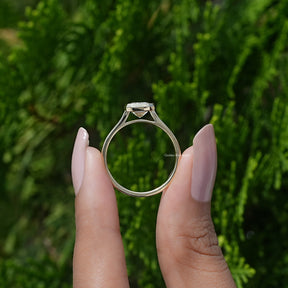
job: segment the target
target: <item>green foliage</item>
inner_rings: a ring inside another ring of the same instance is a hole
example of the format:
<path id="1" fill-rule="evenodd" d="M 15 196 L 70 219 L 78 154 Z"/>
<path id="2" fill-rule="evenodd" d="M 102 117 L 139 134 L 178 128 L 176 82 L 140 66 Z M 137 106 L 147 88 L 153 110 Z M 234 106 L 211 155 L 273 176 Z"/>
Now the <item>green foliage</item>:
<path id="1" fill-rule="evenodd" d="M 287 195 L 288 183 L 288 84 L 287 64 L 288 2 L 267 0 L 249 1 L 219 1 L 218 5 L 209 1 L 185 0 L 139 1 L 121 0 L 105 2 L 86 0 L 72 13 L 70 8 L 65 10 L 58 0 L 47 0 L 39 3 L 36 9 L 26 8 L 26 20 L 19 23 L 17 45 L 10 45 L 0 38 L 0 153 L 1 157 L 0 174 L 0 257 L 0 287 L 71 287 L 71 260 L 74 241 L 73 196 L 70 173 L 70 160 L 74 138 L 78 127 L 83 126 L 89 130 L 91 144 L 100 148 L 108 133 L 121 116 L 123 106 L 132 101 L 154 102 L 159 115 L 175 134 L 183 150 L 191 145 L 193 137 L 200 127 L 209 122 L 214 124 L 218 150 L 218 171 L 212 205 L 213 218 L 221 246 L 238 287 L 287 287 L 288 237 L 287 223 L 288 219 Z M 131 287 L 164 287 L 157 261 L 155 245 L 155 225 L 159 196 L 143 199 L 134 199 L 116 192 Z M 117 136 L 109 149 L 111 168 L 120 181 L 135 189 L 146 189 L 157 186 L 167 177 L 169 168 L 165 154 L 169 153 L 170 141 L 159 132 L 140 129 L 136 125 L 129 131 Z M 13 14 L 12 7 L 1 2 Z M 13 26 L 13 19 L 5 24 Z"/>
<path id="2" fill-rule="evenodd" d="M 55 263 L 48 259 L 44 259 L 41 261 L 34 261 L 31 259 L 24 262 L 12 260 L 8 260 L 1 262 L 0 267 L 0 287 L 5 287 L 26 288 L 31 287 L 42 288 L 47 287 L 48 283 L 50 287 L 61 287 L 65 288 L 67 287 L 72 287 L 64 281 L 62 280 L 65 279 L 65 275 L 63 275 L 63 271 L 59 270 Z"/>

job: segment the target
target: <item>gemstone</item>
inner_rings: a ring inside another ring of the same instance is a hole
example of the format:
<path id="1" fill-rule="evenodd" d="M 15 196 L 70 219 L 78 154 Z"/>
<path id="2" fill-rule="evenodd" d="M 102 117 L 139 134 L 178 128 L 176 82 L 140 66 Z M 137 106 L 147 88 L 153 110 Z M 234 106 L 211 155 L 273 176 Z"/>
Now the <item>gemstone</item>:
<path id="1" fill-rule="evenodd" d="M 145 114 L 149 111 L 133 111 L 132 113 L 139 118 L 141 118 L 145 115 L 147 115 Z"/>
<path id="2" fill-rule="evenodd" d="M 145 102 L 133 102 L 126 105 L 126 111 L 131 112 L 136 116 L 136 117 L 141 118 L 145 115 L 146 115 L 147 112 L 155 109 L 154 106 L 154 104 Z"/>

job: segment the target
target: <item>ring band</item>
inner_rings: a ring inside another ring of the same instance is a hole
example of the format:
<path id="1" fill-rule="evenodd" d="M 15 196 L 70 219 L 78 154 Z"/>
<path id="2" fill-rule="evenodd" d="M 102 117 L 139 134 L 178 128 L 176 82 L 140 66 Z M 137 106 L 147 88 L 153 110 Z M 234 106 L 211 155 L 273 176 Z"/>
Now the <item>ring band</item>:
<path id="1" fill-rule="evenodd" d="M 159 117 L 155 111 L 155 107 L 153 103 L 141 102 L 134 102 L 126 105 L 126 108 L 120 120 L 110 132 L 106 138 L 103 145 L 102 150 L 104 161 L 105 167 L 111 179 L 113 186 L 119 191 L 131 196 L 140 197 L 144 197 L 151 196 L 163 191 L 169 184 L 173 177 L 176 171 L 181 153 L 181 150 L 178 142 L 176 138 L 172 132 L 164 123 Z M 172 142 L 175 150 L 175 163 L 174 167 L 167 180 L 160 186 L 151 190 L 142 192 L 134 191 L 128 189 L 118 183 L 114 178 L 109 170 L 107 162 L 107 155 L 108 147 L 113 137 L 123 128 L 134 123 L 145 123 L 154 125 L 158 127 L 164 131 L 168 135 Z M 132 120 L 130 121 L 126 121 L 131 111 L 138 119 Z M 153 120 L 141 119 L 147 112 L 149 112 Z"/>

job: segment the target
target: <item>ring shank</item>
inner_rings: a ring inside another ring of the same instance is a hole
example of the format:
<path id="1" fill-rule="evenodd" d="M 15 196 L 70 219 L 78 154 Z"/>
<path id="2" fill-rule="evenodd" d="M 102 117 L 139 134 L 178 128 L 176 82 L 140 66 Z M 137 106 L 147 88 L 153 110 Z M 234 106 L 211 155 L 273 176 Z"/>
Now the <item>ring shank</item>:
<path id="1" fill-rule="evenodd" d="M 158 116 L 155 111 L 149 111 L 154 121 L 143 119 L 138 119 L 125 122 L 129 116 L 129 112 L 125 111 L 124 112 L 120 120 L 113 129 L 109 133 L 105 140 L 102 148 L 102 152 L 106 169 L 111 179 L 113 186 L 118 190 L 128 195 L 136 197 L 145 197 L 154 195 L 161 192 L 168 186 L 174 175 L 176 171 L 181 154 L 181 150 L 178 142 L 176 138 L 172 132 L 164 123 Z M 110 171 L 108 167 L 107 158 L 107 154 L 110 143 L 113 138 L 119 131 L 125 127 L 135 123 L 142 123 L 151 124 L 158 127 L 164 131 L 169 137 L 173 144 L 175 152 L 175 163 L 173 169 L 170 174 L 167 180 L 163 184 L 158 187 L 148 191 L 142 191 L 144 192 L 130 190 L 120 184 L 115 180 Z"/>

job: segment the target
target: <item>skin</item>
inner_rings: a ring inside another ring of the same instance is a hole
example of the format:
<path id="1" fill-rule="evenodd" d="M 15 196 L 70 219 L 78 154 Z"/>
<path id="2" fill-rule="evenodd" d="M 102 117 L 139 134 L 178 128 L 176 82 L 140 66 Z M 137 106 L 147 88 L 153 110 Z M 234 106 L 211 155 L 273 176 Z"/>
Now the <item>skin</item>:
<path id="1" fill-rule="evenodd" d="M 193 199 L 191 195 L 191 177 L 193 161 L 193 147 L 189 147 L 183 154 L 176 173 L 168 189 L 162 193 L 157 219 L 156 238 L 158 257 L 163 277 L 168 288 L 182 287 L 193 288 L 235 288 L 235 285 L 218 243 L 210 213 L 211 202 L 200 202 Z M 104 167 L 102 155 L 97 149 L 90 147 L 86 148 L 84 176 L 82 184 L 77 194 L 75 202 L 76 234 L 73 262 L 73 280 L 74 288 L 82 288 L 98 287 L 113 288 L 117 287 L 122 288 L 129 287 L 123 246 L 119 226 L 118 209 L 114 189 Z"/>

